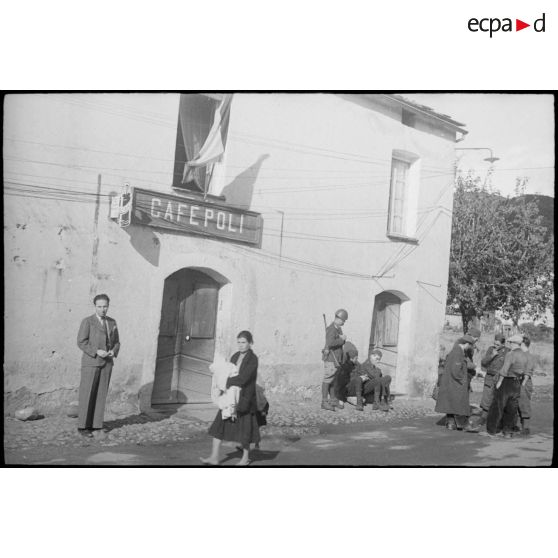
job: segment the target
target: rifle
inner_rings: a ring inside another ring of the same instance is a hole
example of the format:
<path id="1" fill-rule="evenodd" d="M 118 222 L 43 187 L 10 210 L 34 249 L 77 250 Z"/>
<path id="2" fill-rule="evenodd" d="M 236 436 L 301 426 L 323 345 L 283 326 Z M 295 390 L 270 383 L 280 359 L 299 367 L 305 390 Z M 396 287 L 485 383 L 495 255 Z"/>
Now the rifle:
<path id="1" fill-rule="evenodd" d="M 325 360 L 330 353 L 331 352 L 329 348 L 325 346 L 322 352 L 324 362 Z M 331 353 L 334 359 L 337 369 L 340 365 L 336 357 L 334 352 Z M 323 315 L 324 324 L 324 328 L 327 333 L 327 322 L 325 312 Z"/>

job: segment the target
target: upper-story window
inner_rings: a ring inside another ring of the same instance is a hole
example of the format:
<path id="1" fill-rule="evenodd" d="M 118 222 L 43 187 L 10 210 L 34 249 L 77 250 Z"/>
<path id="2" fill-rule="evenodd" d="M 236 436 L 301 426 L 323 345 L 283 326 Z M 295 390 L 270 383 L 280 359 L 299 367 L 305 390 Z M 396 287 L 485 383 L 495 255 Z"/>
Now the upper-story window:
<path id="1" fill-rule="evenodd" d="M 202 193 L 207 191 L 210 183 L 215 161 L 224 148 L 228 125 L 228 113 L 230 102 L 230 96 L 226 100 L 223 95 L 197 94 L 181 94 L 180 99 L 173 183 L 173 187 Z M 201 161 L 205 162 L 201 165 L 189 166 L 189 162 Z M 221 141 L 221 146 L 217 145 Z"/>
<path id="2" fill-rule="evenodd" d="M 420 160 L 418 156 L 412 153 L 400 150 L 393 150 L 392 155 L 390 194 L 387 232 L 388 236 L 400 238 L 414 239 L 416 231 L 416 217 L 420 171 Z"/>

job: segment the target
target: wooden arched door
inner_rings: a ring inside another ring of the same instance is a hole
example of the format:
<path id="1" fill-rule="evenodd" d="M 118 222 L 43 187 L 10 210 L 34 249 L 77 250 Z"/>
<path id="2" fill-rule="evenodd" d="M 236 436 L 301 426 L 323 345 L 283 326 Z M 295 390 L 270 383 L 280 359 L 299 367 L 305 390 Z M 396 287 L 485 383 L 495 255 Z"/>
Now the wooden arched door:
<path id="1" fill-rule="evenodd" d="M 203 402 L 210 402 L 211 374 L 208 366 L 214 360 L 217 308 L 220 284 L 209 276 L 196 270 L 183 269 L 168 277 L 165 281 L 161 314 L 155 376 L 152 397 L 152 404 Z"/>
<path id="2" fill-rule="evenodd" d="M 401 299 L 392 293 L 384 292 L 376 296 L 374 305 L 369 350 L 376 348 L 382 350 L 383 355 L 381 365 L 385 372 L 395 378 L 396 373 L 399 338 L 400 311 Z"/>

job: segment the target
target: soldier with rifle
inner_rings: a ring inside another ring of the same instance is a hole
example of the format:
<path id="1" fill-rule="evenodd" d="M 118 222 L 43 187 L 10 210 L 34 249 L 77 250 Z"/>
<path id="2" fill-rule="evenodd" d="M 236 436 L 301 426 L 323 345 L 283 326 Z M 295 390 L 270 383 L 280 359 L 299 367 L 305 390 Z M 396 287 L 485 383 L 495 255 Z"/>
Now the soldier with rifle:
<path id="1" fill-rule="evenodd" d="M 328 326 L 324 313 L 325 339 L 325 345 L 322 353 L 322 357 L 324 365 L 324 375 L 322 385 L 322 401 L 321 408 L 330 411 L 334 411 L 338 408 L 343 408 L 343 404 L 339 400 L 336 394 L 336 387 L 335 380 L 337 371 L 342 364 L 343 350 L 343 346 L 347 338 L 343 333 L 342 327 L 348 318 L 348 312 L 344 309 L 340 309 L 335 312 L 334 321 Z"/>

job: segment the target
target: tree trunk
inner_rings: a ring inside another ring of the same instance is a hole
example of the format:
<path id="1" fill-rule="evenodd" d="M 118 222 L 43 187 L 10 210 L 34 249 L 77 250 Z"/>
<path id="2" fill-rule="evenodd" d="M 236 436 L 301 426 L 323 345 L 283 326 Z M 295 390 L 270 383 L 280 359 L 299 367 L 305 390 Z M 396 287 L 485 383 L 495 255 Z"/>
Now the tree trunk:
<path id="1" fill-rule="evenodd" d="M 512 335 L 514 335 L 518 333 L 519 329 L 518 324 L 520 315 L 512 315 Z"/>
<path id="2" fill-rule="evenodd" d="M 469 316 L 469 315 L 465 309 L 461 308 L 460 309 L 461 316 L 462 318 L 462 322 L 463 334 L 466 334 L 468 330 Z"/>
<path id="3" fill-rule="evenodd" d="M 474 327 L 478 329 L 480 331 L 482 331 L 482 323 L 480 319 L 477 315 L 474 315 L 470 317 L 469 323 L 470 327 Z"/>

